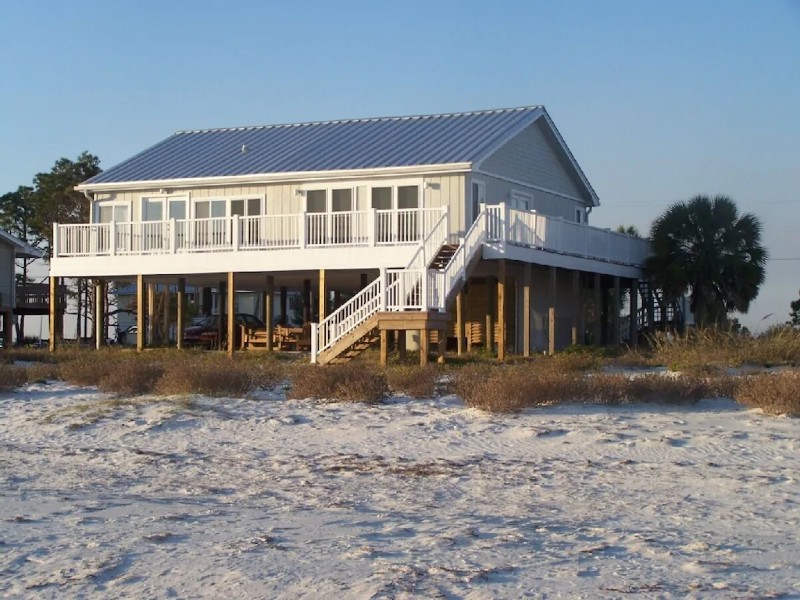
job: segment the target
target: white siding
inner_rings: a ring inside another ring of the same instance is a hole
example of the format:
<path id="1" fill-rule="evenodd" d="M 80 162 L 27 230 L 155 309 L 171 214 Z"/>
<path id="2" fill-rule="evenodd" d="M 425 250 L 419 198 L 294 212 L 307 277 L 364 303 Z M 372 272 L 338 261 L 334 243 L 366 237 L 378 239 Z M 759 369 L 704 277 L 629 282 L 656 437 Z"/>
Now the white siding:
<path id="1" fill-rule="evenodd" d="M 457 235 L 464 234 L 466 218 L 465 177 L 461 174 L 447 176 L 425 177 L 423 188 L 424 199 L 422 206 L 428 208 L 449 206 L 449 228 L 452 233 Z"/>
<path id="2" fill-rule="evenodd" d="M 482 163 L 481 170 L 503 177 L 540 187 L 583 200 L 589 204 L 591 200 L 570 163 L 563 155 L 561 148 L 541 118 L 506 143 Z"/>

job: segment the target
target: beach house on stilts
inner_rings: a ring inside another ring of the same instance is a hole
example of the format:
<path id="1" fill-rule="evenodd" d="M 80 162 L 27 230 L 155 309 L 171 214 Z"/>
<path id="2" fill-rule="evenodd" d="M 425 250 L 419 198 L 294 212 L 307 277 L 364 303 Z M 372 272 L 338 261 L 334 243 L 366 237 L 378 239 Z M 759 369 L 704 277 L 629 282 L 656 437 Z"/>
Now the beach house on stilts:
<path id="1" fill-rule="evenodd" d="M 189 285 L 196 290 L 214 290 L 219 312 L 219 338 L 229 353 L 248 347 L 274 348 L 293 337 L 295 348 L 310 350 L 310 360 L 321 364 L 347 360 L 373 345 L 380 345 L 383 362 L 391 346 L 403 355 L 414 344 L 425 363 L 431 350 L 464 352 L 480 346 L 503 358 L 507 353 L 553 352 L 570 344 L 614 344 L 627 337 L 634 344 L 643 319 L 657 320 L 658 308 L 643 279 L 642 265 L 650 250 L 646 240 L 590 226 L 590 214 L 599 204 L 598 197 L 543 106 L 418 116 L 371 118 L 179 132 L 77 186 L 91 204 L 90 224 L 55 224 L 50 278 L 92 278 L 100 295 L 107 280 L 137 283 L 138 349 L 147 345 L 147 322 L 158 318 L 146 291 L 156 284 L 177 286 L 177 345 L 182 345 L 182 291 Z M 236 291 L 260 292 L 263 331 L 237 330 Z M 300 298 L 302 316 L 293 328 L 287 321 L 287 297 Z M 634 318 L 625 325 L 620 321 L 620 303 L 625 288 Z"/>

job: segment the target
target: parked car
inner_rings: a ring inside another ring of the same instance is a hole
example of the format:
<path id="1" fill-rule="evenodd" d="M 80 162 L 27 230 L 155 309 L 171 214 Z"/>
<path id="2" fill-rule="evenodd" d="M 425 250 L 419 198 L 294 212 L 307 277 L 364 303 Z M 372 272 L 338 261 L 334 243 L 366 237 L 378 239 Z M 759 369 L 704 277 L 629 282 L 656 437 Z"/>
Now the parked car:
<path id="1" fill-rule="evenodd" d="M 219 319 L 218 315 L 211 315 L 203 320 L 200 324 L 189 327 L 184 330 L 184 344 L 211 348 L 219 346 L 218 333 L 219 335 Z M 262 328 L 266 327 L 263 321 L 249 314 L 243 313 L 235 313 L 236 331 L 236 336 L 235 343 L 237 347 L 241 340 L 241 332 L 240 325 L 245 325 L 252 328 Z M 223 331 L 223 341 L 226 334 L 225 328 Z"/>

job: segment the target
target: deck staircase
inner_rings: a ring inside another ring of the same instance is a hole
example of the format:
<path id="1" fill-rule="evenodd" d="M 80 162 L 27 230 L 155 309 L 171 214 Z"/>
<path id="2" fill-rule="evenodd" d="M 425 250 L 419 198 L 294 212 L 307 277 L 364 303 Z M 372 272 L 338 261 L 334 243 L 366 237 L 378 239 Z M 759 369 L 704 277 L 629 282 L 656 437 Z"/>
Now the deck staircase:
<path id="1" fill-rule="evenodd" d="M 470 271 L 481 255 L 481 251 L 489 229 L 491 215 L 484 205 L 480 214 L 459 244 L 448 243 L 447 213 L 434 225 L 404 269 L 389 269 L 382 271 L 378 278 L 325 319 L 322 323 L 313 326 L 311 360 L 320 364 L 348 361 L 379 341 L 380 313 L 414 311 L 430 311 L 445 312 L 457 292 L 465 283 Z"/>

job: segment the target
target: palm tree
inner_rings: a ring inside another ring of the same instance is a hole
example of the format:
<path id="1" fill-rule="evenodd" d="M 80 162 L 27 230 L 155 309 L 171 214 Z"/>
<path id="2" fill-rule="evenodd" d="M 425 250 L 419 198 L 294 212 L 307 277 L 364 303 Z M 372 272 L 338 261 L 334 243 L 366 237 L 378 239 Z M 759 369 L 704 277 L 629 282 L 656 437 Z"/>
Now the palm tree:
<path id="1" fill-rule="evenodd" d="M 698 326 L 719 325 L 726 323 L 728 313 L 734 310 L 746 312 L 764 280 L 767 252 L 761 244 L 761 223 L 757 217 L 749 213 L 740 216 L 734 202 L 726 196 L 718 195 L 713 198 L 697 196 L 687 202 L 680 202 L 673 205 L 653 223 L 651 230 L 652 255 L 647 259 L 646 270 L 656 286 L 660 287 L 667 301 L 676 300 L 686 293 L 690 293 L 690 306 Z"/>

